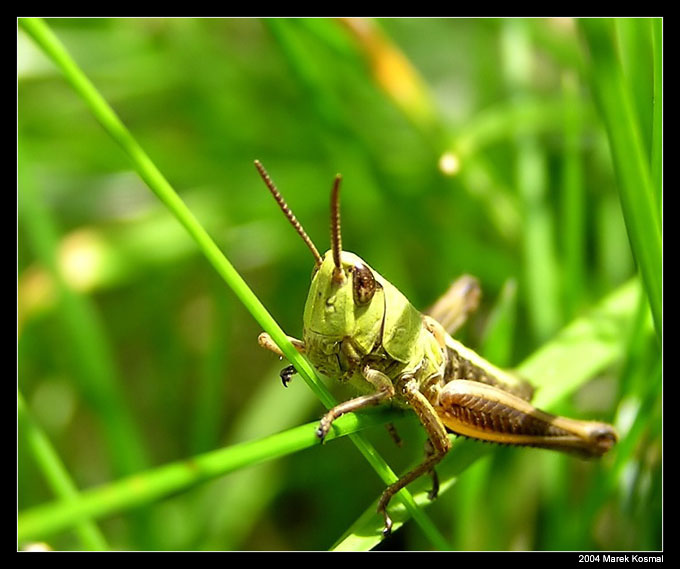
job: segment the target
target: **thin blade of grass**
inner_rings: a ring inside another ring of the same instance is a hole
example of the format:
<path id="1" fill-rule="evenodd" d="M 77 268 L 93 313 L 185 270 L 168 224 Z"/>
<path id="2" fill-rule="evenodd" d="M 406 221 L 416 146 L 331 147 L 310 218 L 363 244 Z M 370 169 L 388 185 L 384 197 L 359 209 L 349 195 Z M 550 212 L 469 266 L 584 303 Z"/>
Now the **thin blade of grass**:
<path id="1" fill-rule="evenodd" d="M 663 130 L 663 48 L 663 26 L 661 18 L 653 18 L 652 23 L 653 63 L 654 75 L 653 102 L 652 146 L 651 153 L 651 170 L 657 206 L 661 211 L 662 205 Z"/>
<path id="2" fill-rule="evenodd" d="M 494 306 L 489 315 L 488 322 L 485 329 L 479 352 L 483 357 L 501 367 L 506 367 L 510 365 L 517 317 L 517 283 L 515 279 L 507 279 Z"/>
<path id="3" fill-rule="evenodd" d="M 564 258 L 562 277 L 562 294 L 565 304 L 565 315 L 571 319 L 579 309 L 579 302 L 583 299 L 587 273 L 586 262 L 586 212 L 587 197 L 583 177 L 583 168 L 581 156 L 581 142 L 584 124 L 579 113 L 574 110 L 579 100 L 578 91 L 579 87 L 577 75 L 573 74 L 565 74 L 562 80 L 565 108 L 562 124 L 564 135 L 564 149 L 562 158 L 561 187 L 561 217 L 560 221 L 561 247 Z"/>
<path id="4" fill-rule="evenodd" d="M 78 489 L 48 438 L 31 416 L 23 397 L 19 391 L 17 395 L 17 411 L 18 421 L 23 438 L 26 440 L 35 460 L 55 495 L 66 502 L 77 501 L 79 493 Z M 75 530 L 81 542 L 86 549 L 94 551 L 104 551 L 109 549 L 106 540 L 96 524 L 87 518 L 75 525 Z"/>
<path id="5" fill-rule="evenodd" d="M 83 491 L 73 499 L 56 501 L 31 508 L 20 513 L 18 519 L 18 541 L 36 540 L 70 528 L 84 520 L 105 517 L 160 500 L 177 492 L 186 490 L 202 482 L 213 479 L 239 469 L 319 445 L 315 432 L 317 423 L 311 423 L 263 438 L 204 453 L 188 459 L 167 464 L 117 481 L 104 486 Z M 379 424 L 403 418 L 403 413 L 396 411 L 381 410 L 360 415 L 348 414 L 337 420 L 327 438 L 328 442 L 345 435 L 349 435 Z"/>
<path id="6" fill-rule="evenodd" d="M 645 151 L 640 131 L 639 122 L 628 87 L 624 78 L 616 48 L 615 28 L 612 20 L 592 18 L 579 20 L 580 26 L 590 51 L 590 79 L 602 116 L 608 136 L 615 170 L 617 175 L 620 200 L 632 250 L 639 268 L 650 304 L 658 337 L 662 335 L 662 233 L 659 201 L 656 197 L 650 171 L 650 160 Z M 662 136 L 660 130 L 655 129 L 654 138 Z M 651 144 L 658 151 L 658 143 Z"/>

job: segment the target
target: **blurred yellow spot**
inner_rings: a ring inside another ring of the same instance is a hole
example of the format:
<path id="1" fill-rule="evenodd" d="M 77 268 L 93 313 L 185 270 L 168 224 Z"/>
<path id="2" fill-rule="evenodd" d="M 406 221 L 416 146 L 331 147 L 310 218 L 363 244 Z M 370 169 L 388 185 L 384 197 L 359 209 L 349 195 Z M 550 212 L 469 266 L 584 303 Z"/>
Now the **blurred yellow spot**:
<path id="1" fill-rule="evenodd" d="M 459 172 L 460 168 L 460 161 L 458 156 L 452 152 L 445 152 L 440 158 L 438 164 L 440 171 L 446 175 L 450 176 L 454 176 Z"/>
<path id="2" fill-rule="evenodd" d="M 107 246 L 102 237 L 92 229 L 79 229 L 64 237 L 59 246 L 57 257 L 59 271 L 67 285 L 77 291 L 87 292 L 100 285 L 105 278 L 104 274 L 110 259 Z M 42 266 L 36 263 L 28 267 L 19 275 L 17 307 L 18 317 L 18 335 L 22 330 L 23 326 L 27 320 L 52 306 L 57 297 L 59 289 L 52 275 Z"/>
<path id="3" fill-rule="evenodd" d="M 435 119 L 436 111 L 430 98 L 428 91 L 418 73 L 407 58 L 381 31 L 370 19 L 362 18 L 340 18 L 341 22 L 349 29 L 357 40 L 372 69 L 374 77 L 378 85 L 387 93 L 409 118 L 420 124 L 428 125 Z"/>
<path id="4" fill-rule="evenodd" d="M 35 552 L 43 552 L 52 551 L 52 549 L 47 543 L 43 542 L 32 542 L 26 544 L 21 547 L 22 551 Z"/>
<path id="5" fill-rule="evenodd" d="M 86 291 L 91 289 L 98 280 L 102 268 L 103 252 L 100 240 L 93 230 L 83 229 L 70 234 L 63 239 L 59 253 L 59 267 L 66 282 L 76 290 Z"/>
<path id="6" fill-rule="evenodd" d="M 33 265 L 25 270 L 20 276 L 18 282 L 17 308 L 18 318 L 18 333 L 20 333 L 27 316 L 33 314 L 40 312 L 54 301 L 55 297 L 55 291 L 54 282 L 46 271 L 37 265 Z"/>
<path id="7" fill-rule="evenodd" d="M 408 62 L 401 53 L 393 49 L 388 45 L 376 45 L 373 54 L 374 72 L 378 82 L 399 104 L 408 109 L 417 108 L 422 105 L 422 94 L 413 70 Z"/>
<path id="8" fill-rule="evenodd" d="M 568 17 L 553 17 L 546 20 L 548 25 L 554 29 L 558 29 L 559 31 L 572 32 L 572 33 L 576 31 L 576 24 L 574 18 Z"/>

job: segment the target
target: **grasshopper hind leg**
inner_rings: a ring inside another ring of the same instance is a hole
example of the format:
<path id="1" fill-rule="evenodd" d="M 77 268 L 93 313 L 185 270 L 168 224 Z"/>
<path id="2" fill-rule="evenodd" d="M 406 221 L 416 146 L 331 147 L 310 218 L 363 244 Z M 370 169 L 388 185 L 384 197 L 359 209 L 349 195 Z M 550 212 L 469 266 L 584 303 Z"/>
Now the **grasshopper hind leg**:
<path id="1" fill-rule="evenodd" d="M 470 314 L 477 309 L 481 296 L 481 289 L 478 280 L 469 275 L 463 275 L 457 279 L 426 313 L 441 324 L 449 335 L 453 335 L 465 322 Z"/>

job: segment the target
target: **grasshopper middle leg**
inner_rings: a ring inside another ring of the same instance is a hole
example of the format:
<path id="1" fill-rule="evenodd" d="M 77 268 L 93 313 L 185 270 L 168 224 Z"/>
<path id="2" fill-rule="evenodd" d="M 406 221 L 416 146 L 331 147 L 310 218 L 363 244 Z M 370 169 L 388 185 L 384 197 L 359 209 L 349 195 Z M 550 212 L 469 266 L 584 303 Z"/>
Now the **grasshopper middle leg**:
<path id="1" fill-rule="evenodd" d="M 362 369 L 362 374 L 367 381 L 375 387 L 376 391 L 370 394 L 357 397 L 339 404 L 326 413 L 321 420 L 316 433 L 319 438 L 323 440 L 329 431 L 333 421 L 346 413 L 353 412 L 365 407 L 377 405 L 389 400 L 394 396 L 395 392 L 394 387 L 389 377 L 379 371 L 373 369 L 367 365 Z"/>

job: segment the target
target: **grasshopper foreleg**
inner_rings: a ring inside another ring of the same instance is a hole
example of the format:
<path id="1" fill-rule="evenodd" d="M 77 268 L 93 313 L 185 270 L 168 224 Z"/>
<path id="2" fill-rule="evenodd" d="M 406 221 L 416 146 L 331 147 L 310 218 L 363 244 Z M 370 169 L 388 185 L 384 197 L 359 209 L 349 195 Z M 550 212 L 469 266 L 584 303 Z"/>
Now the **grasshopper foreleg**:
<path id="1" fill-rule="evenodd" d="M 425 396 L 419 391 L 417 383 L 413 378 L 405 377 L 399 383 L 400 396 L 415 412 L 428 433 L 430 444 L 430 448 L 423 463 L 407 473 L 385 489 L 378 502 L 378 512 L 383 515 L 385 524 L 383 534 L 388 536 L 391 531 L 392 521 L 386 510 L 388 504 L 393 496 L 412 481 L 429 472 L 434 472 L 434 467 L 446 454 L 450 450 L 451 444 L 444 425 L 439 418 L 434 408 Z M 433 489 L 429 492 L 432 497 L 438 489 L 438 481 L 433 473 Z"/>
<path id="2" fill-rule="evenodd" d="M 258 337 L 258 342 L 260 346 L 273 352 L 281 358 L 286 357 L 268 333 L 262 332 Z M 287 338 L 299 353 L 305 354 L 305 346 L 304 342 L 288 335 Z"/>
<path id="3" fill-rule="evenodd" d="M 297 372 L 296 368 L 292 364 L 280 370 L 280 377 L 282 381 L 284 387 L 287 387 L 292 378 Z"/>
<path id="4" fill-rule="evenodd" d="M 258 342 L 260 346 L 273 352 L 281 358 L 286 357 L 273 340 L 270 335 L 263 331 L 258 337 Z M 298 372 L 293 365 L 289 365 L 281 370 L 280 375 L 284 387 L 287 387 L 293 376 Z M 293 337 L 287 336 L 288 340 L 291 342 L 298 352 L 305 354 L 305 343 Z"/>

